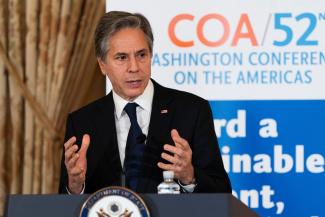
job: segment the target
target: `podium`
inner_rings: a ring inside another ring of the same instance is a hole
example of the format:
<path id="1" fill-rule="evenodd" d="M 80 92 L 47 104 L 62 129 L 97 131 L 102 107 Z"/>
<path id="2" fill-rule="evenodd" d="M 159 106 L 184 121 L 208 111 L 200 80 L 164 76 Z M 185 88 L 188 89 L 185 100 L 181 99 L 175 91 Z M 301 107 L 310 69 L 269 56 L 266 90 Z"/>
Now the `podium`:
<path id="1" fill-rule="evenodd" d="M 230 217 L 254 217 L 258 215 L 237 199 L 230 194 L 214 194 L 185 194 L 173 195 L 143 194 L 139 194 L 145 202 L 149 209 L 151 217 L 198 217 L 207 216 Z M 4 217 L 79 217 L 81 208 L 83 204 L 90 195 L 8 195 L 7 200 Z"/>

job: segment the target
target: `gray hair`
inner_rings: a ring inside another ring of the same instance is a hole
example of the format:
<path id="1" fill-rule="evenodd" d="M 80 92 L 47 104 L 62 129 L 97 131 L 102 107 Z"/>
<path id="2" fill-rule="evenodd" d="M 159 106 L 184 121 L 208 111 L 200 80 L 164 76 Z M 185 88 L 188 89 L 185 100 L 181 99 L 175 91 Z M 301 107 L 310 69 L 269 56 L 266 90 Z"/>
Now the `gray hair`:
<path id="1" fill-rule="evenodd" d="M 149 22 L 146 17 L 141 14 L 137 13 L 132 13 L 120 11 L 111 11 L 104 14 L 99 21 L 96 27 L 94 41 L 95 39 L 95 49 L 96 57 L 102 59 L 100 60 L 105 61 L 106 56 L 109 50 L 109 40 L 114 34 L 122 29 L 127 28 L 137 28 L 143 31 L 145 35 L 148 45 L 150 51 L 152 54 L 153 46 L 153 42 L 154 40 L 152 30 Z"/>

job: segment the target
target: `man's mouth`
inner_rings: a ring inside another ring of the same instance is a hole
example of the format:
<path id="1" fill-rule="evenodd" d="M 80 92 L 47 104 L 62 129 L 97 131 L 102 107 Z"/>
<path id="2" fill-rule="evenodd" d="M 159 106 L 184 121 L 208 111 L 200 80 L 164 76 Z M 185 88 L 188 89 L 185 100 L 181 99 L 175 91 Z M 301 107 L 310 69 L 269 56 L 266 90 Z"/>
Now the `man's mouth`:
<path id="1" fill-rule="evenodd" d="M 130 80 L 126 82 L 128 85 L 135 88 L 135 87 L 139 87 L 141 84 L 142 80 L 138 79 L 140 80 Z"/>

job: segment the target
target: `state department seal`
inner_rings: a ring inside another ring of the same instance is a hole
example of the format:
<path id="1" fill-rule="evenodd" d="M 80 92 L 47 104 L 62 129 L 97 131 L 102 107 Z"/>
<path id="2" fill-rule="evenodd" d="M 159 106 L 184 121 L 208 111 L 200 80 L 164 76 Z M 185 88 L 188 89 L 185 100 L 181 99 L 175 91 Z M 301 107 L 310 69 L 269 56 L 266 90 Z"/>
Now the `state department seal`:
<path id="1" fill-rule="evenodd" d="M 110 187 L 104 188 L 92 194 L 84 203 L 81 209 L 80 213 L 80 217 L 150 217 L 149 211 L 146 205 L 139 195 L 132 191 L 126 188 L 117 186 Z"/>

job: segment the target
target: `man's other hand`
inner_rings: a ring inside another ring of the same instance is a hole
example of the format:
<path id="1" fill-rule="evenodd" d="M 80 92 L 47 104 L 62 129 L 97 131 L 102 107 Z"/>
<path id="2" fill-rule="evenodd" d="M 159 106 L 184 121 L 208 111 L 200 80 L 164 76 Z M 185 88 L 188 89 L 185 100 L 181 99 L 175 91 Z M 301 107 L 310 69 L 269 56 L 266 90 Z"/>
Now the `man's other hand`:
<path id="1" fill-rule="evenodd" d="M 87 162 L 86 155 L 90 142 L 90 138 L 88 134 L 84 134 L 81 147 L 78 152 L 78 147 L 75 143 L 76 141 L 76 137 L 72 137 L 64 144 L 65 152 L 65 165 L 67 169 L 68 177 L 68 188 L 71 193 L 77 194 L 81 193 L 85 179 L 87 168 Z"/>
<path id="2" fill-rule="evenodd" d="M 171 137 L 175 144 L 175 146 L 169 144 L 165 144 L 164 146 L 164 150 L 169 152 L 172 154 L 168 154 L 164 151 L 161 155 L 161 157 L 169 162 L 170 162 L 170 164 L 166 164 L 161 162 L 158 163 L 158 167 L 164 170 L 167 170 L 174 171 L 174 175 L 176 179 L 177 179 L 182 183 L 186 185 L 191 184 L 194 179 L 194 169 L 192 163 L 192 151 L 188 142 L 179 135 L 176 129 L 171 130 Z"/>

